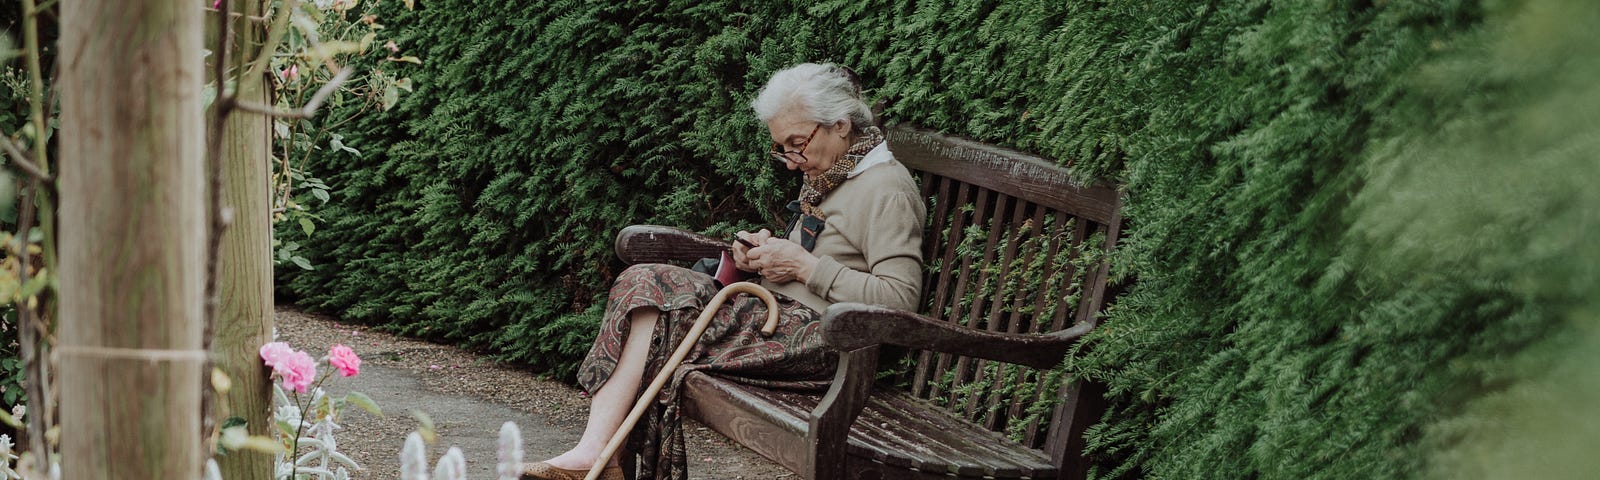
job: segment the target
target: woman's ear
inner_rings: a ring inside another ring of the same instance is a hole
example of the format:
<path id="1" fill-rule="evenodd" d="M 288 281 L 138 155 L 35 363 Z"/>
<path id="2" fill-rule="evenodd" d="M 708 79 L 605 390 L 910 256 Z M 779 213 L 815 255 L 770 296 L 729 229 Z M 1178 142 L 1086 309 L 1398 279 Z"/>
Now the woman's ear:
<path id="1" fill-rule="evenodd" d="M 848 118 L 837 121 L 834 126 L 840 133 L 842 138 L 848 139 L 849 134 L 852 132 L 853 122 Z"/>

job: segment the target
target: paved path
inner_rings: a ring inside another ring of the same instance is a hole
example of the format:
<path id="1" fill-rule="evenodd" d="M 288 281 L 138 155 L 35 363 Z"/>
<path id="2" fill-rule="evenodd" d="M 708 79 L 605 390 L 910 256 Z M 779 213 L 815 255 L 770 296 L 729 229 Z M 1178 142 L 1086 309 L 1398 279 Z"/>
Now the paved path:
<path id="1" fill-rule="evenodd" d="M 526 461 L 536 461 L 559 454 L 575 443 L 587 417 L 588 400 L 575 387 L 543 378 L 523 367 L 498 363 L 454 347 L 390 335 L 365 327 L 288 309 L 279 309 L 276 316 L 279 340 L 319 357 L 334 343 L 346 344 L 364 359 L 358 377 L 331 379 L 325 388 L 336 396 L 352 391 L 364 392 L 386 413 L 381 418 L 351 406 L 339 423 L 345 428 L 335 434 L 340 450 L 365 468 L 352 474 L 352 480 L 398 479 L 399 454 L 406 436 L 421 425 L 411 412 L 422 411 L 433 420 L 439 440 L 428 446 L 427 457 L 432 465 L 450 446 L 460 447 L 467 461 L 469 479 L 495 479 L 498 432 L 505 421 L 515 421 L 521 428 Z M 796 478 L 792 473 L 692 422 L 685 427 L 692 479 L 777 479 Z"/>
<path id="2" fill-rule="evenodd" d="M 412 411 L 426 412 L 434 421 L 439 440 L 428 449 L 429 462 L 435 461 L 451 446 L 460 447 L 467 461 L 469 478 L 496 479 L 497 441 L 502 424 L 507 421 L 516 422 L 523 431 L 525 450 L 530 454 L 562 450 L 576 442 L 580 432 L 548 425 L 547 419 L 497 403 L 473 397 L 443 394 L 426 387 L 419 377 L 406 370 L 382 366 L 369 366 L 354 381 L 329 390 L 336 395 L 355 390 L 366 394 L 381 406 L 390 420 L 415 426 L 419 423 L 408 413 Z M 363 466 L 372 472 L 398 472 L 399 464 L 398 456 L 404 437 L 385 436 L 400 439 L 394 441 L 391 449 L 369 452 Z M 361 411 L 346 418 L 345 425 L 353 433 L 367 424 L 386 422 Z M 368 478 L 394 478 L 373 476 Z"/>

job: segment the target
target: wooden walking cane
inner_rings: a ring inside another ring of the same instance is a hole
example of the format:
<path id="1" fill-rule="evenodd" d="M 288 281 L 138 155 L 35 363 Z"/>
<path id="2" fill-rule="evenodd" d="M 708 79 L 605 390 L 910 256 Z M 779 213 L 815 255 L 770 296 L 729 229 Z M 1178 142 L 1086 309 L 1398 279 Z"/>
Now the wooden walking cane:
<path id="1" fill-rule="evenodd" d="M 769 291 L 758 285 L 748 282 L 736 282 L 720 290 L 716 295 L 705 307 L 682 342 L 638 400 L 634 407 L 610 440 L 586 475 L 585 480 L 596 480 L 643 413 L 695 344 L 708 326 L 717 311 L 730 295 L 741 292 L 753 294 L 765 302 L 768 312 L 768 319 L 760 331 L 767 336 L 773 335 L 777 326 L 778 316 L 778 306 L 776 300 Z"/>

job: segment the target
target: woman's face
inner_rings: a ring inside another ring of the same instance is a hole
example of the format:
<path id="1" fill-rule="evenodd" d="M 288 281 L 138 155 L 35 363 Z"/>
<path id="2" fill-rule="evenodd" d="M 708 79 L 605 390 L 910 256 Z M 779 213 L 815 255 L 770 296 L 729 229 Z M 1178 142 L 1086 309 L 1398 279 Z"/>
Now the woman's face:
<path id="1" fill-rule="evenodd" d="M 846 137 L 850 127 L 848 119 L 832 125 L 820 125 L 802 111 L 790 110 L 775 116 L 767 125 L 773 141 L 790 154 L 784 155 L 784 165 L 791 170 L 798 170 L 807 175 L 821 174 L 833 166 L 836 161 L 842 157 L 849 147 Z M 802 154 L 805 160 L 803 163 L 798 161 Z"/>

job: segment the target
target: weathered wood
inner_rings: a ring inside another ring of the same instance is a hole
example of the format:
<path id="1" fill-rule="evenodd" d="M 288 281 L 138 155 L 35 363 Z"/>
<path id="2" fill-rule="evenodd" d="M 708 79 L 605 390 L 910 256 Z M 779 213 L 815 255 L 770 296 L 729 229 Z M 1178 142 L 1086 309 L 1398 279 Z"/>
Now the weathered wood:
<path id="1" fill-rule="evenodd" d="M 806 441 L 807 453 L 806 468 L 801 472 L 809 478 L 841 478 L 845 476 L 844 463 L 830 460 L 846 458 L 847 437 L 851 427 L 864 407 L 871 393 L 878 363 L 878 346 L 872 346 L 850 351 L 842 352 L 839 357 L 838 369 L 830 389 L 810 415 Z"/>
<path id="2" fill-rule="evenodd" d="M 1044 253 L 1046 262 L 1055 266 L 1052 272 L 1040 272 L 1046 276 L 1041 281 L 1040 287 L 1041 291 L 1035 296 L 1032 311 L 1032 331 L 1049 331 L 1051 327 L 1051 318 L 1054 310 L 1048 309 L 1052 298 L 1058 298 L 1065 292 L 1059 291 L 1049 291 L 1052 286 L 1047 283 L 1050 275 L 1067 267 L 1054 261 L 1059 257 L 1064 242 L 1060 235 L 1052 233 L 1048 235 L 1049 243 L 1049 249 Z M 1047 215 L 1048 221 L 1052 222 L 1057 232 L 1065 231 L 1066 222 L 1081 223 L 1058 212 L 1051 211 Z M 1070 278 L 1058 287 L 1064 287 L 1070 283 Z"/>
<path id="3" fill-rule="evenodd" d="M 200 434 L 203 292 L 206 241 L 203 154 L 202 8 L 194 3 L 143 0 L 84 1 L 60 10 L 60 163 L 59 296 L 60 450 L 72 459 L 61 464 L 63 479 L 200 479 L 205 451 Z"/>
<path id="4" fill-rule="evenodd" d="M 1065 277 L 1069 283 L 1079 274 L 1077 265 L 1086 243 L 1094 230 L 1090 229 L 1090 222 L 1080 219 L 1075 219 L 1073 231 L 1070 241 L 1071 245 L 1066 264 L 1062 268 L 1066 270 Z M 1050 330 L 1057 330 L 1064 329 L 1069 305 L 1065 302 L 1059 302 L 1051 317 Z M 1094 283 L 1096 279 L 1092 277 L 1087 279 L 1081 288 L 1086 288 Z M 1080 295 L 1080 306 L 1087 303 L 1081 300 L 1085 297 Z"/>
<path id="5" fill-rule="evenodd" d="M 1086 478 L 1089 465 L 1077 453 L 1083 451 L 1086 445 L 1082 433 L 1091 425 L 1099 421 L 1099 413 L 1105 409 L 1104 398 L 1105 386 L 1099 383 L 1074 379 L 1062 385 L 1064 401 L 1057 406 L 1054 412 L 1056 420 L 1051 423 L 1048 441 L 1044 449 L 1051 455 L 1052 463 L 1061 467 L 1061 474 L 1064 479 L 1077 480 Z"/>
<path id="6" fill-rule="evenodd" d="M 962 304 L 967 295 L 974 263 L 973 255 L 956 252 L 961 260 L 953 292 L 944 308 L 948 312 L 942 316 L 958 324 L 976 328 L 973 322 L 978 320 L 970 317 L 962 310 Z M 957 356 L 947 353 L 936 353 L 935 369 L 928 380 L 934 382 L 929 392 L 929 397 L 939 397 L 945 393 L 936 379 L 945 378 L 947 374 L 953 376 L 952 387 L 960 385 L 965 378 L 961 369 L 967 366 L 964 361 L 959 362 L 952 368 L 952 360 L 956 360 Z M 993 196 L 991 192 L 980 187 L 975 189 L 976 205 L 970 214 L 972 226 L 982 225 L 985 219 L 984 215 L 988 210 L 989 199 Z"/>
<path id="7" fill-rule="evenodd" d="M 1000 238 L 1006 236 L 1006 221 L 1012 197 L 1000 195 L 987 215 L 990 223 L 984 255 L 980 265 L 990 265 L 995 259 Z M 966 315 L 972 319 L 966 324 L 973 328 L 981 328 L 992 332 L 999 331 L 1002 323 L 998 315 L 984 314 L 983 308 L 985 300 L 989 298 L 981 294 L 984 288 L 989 287 L 992 281 L 991 268 L 983 268 L 977 282 L 979 294 L 974 296 L 974 300 Z M 981 361 L 973 362 L 969 357 L 962 357 L 958 363 L 956 384 L 967 383 L 967 371 L 972 373 L 971 383 L 983 384 L 985 380 L 985 363 Z M 976 407 L 980 402 L 981 394 L 969 395 L 960 410 L 966 419 L 977 422 L 982 413 Z M 1004 284 L 993 288 L 993 296 L 998 297 Z M 992 425 L 984 425 L 992 429 Z"/>
<path id="8" fill-rule="evenodd" d="M 940 264 L 940 270 L 934 284 L 936 291 L 931 314 L 943 317 L 949 304 L 949 294 L 954 276 L 952 272 L 957 256 L 956 247 L 962 243 L 967 217 L 962 212 L 962 206 L 967 204 L 971 186 L 964 182 L 958 182 L 959 186 L 954 197 L 941 197 L 942 202 L 950 206 L 951 223 L 948 228 L 948 239 L 942 247 L 943 254 Z M 930 388 L 933 379 L 946 368 L 938 363 L 937 352 L 922 351 L 919 355 L 917 372 L 912 385 L 914 395 L 923 398 L 937 395 L 937 389 Z"/>
<path id="9" fill-rule="evenodd" d="M 692 262 L 701 258 L 718 257 L 721 252 L 728 249 L 732 239 L 725 241 L 674 227 L 647 225 L 637 225 L 624 228 L 618 235 L 615 247 L 618 257 L 628 264 L 651 263 Z"/>
<path id="10" fill-rule="evenodd" d="M 1026 202 L 1019 199 L 1013 209 L 1009 222 L 995 227 L 999 234 L 1007 237 L 1006 247 L 1000 260 L 1001 269 L 996 276 L 999 282 L 990 301 L 991 307 L 987 315 L 990 320 L 989 330 L 997 332 L 1017 333 L 1021 323 L 1003 312 L 1005 292 L 1005 280 L 1009 275 L 1012 262 L 1016 259 L 1017 245 L 1022 237 L 1021 232 L 1022 223 L 1026 217 Z M 983 402 L 979 396 L 973 396 L 966 405 L 968 418 L 976 418 L 983 411 L 995 411 L 999 409 L 1000 401 L 1000 389 L 991 389 L 987 402 Z M 990 415 L 984 426 L 992 430 L 1001 428 L 1001 415 Z M 979 382 L 983 382 L 989 362 L 985 360 L 977 364 Z M 976 409 L 982 404 L 986 404 L 984 410 Z"/>
<path id="11" fill-rule="evenodd" d="M 1075 453 L 1083 450 L 1083 432 L 1098 419 L 1089 416 L 1104 409 L 1103 400 L 1104 386 L 1075 378 L 1070 384 L 1063 387 L 1062 401 L 1055 410 L 1045 448 L 1057 465 L 1062 465 L 1070 458 L 1076 457 Z M 1080 331 L 1087 332 L 1098 325 L 1100 310 L 1104 305 L 1110 266 L 1109 262 L 1102 262 L 1097 270 L 1091 273 L 1091 281 L 1086 282 L 1086 290 L 1077 322 L 1071 329 L 1062 331 Z M 1107 226 L 1104 249 L 1110 250 L 1120 239 L 1122 223 L 1120 210 Z M 1079 464 L 1067 471 L 1072 478 L 1086 477 L 1087 465 Z"/>
<path id="12" fill-rule="evenodd" d="M 215 401 L 222 408 L 209 412 L 219 424 L 227 416 L 243 417 L 249 435 L 268 436 L 277 429 L 272 427 L 269 373 L 259 357 L 259 346 L 271 341 L 273 301 L 269 160 L 271 120 L 265 116 L 235 111 L 228 119 L 223 132 L 208 132 L 208 135 L 222 135 L 220 204 L 233 210 L 233 222 L 221 234 L 216 276 L 218 297 L 213 344 L 216 366 L 232 379 L 232 390 Z M 244 13 L 232 24 L 233 53 L 228 56 L 234 72 L 245 72 L 246 59 L 255 59 L 265 34 L 262 28 L 245 17 L 261 15 L 262 1 L 230 0 L 233 12 Z M 273 478 L 273 456 L 251 451 L 217 457 L 222 476 L 230 480 L 267 480 Z M 238 99 L 272 105 L 263 77 L 242 74 L 234 81 Z M 214 28 L 207 38 L 207 45 L 217 45 L 219 30 Z"/>
<path id="13" fill-rule="evenodd" d="M 846 457 L 835 461 L 844 471 L 840 476 L 810 478 L 948 478 L 953 475 L 963 478 L 1056 478 L 1056 468 L 1042 452 L 1017 445 L 977 425 L 944 415 L 936 407 L 897 391 L 876 391 L 868 400 L 857 421 L 850 427 Z M 793 471 L 805 461 L 793 453 L 803 451 L 797 437 L 784 437 L 802 424 L 820 402 L 817 395 L 755 387 L 711 375 L 692 373 L 686 379 L 684 413 Z"/>
<path id="14" fill-rule="evenodd" d="M 1058 210 L 1070 212 L 1100 223 L 1109 223 L 1121 205 L 1115 189 L 1099 185 L 1086 186 L 1077 184 L 1065 170 L 1042 158 L 1016 151 L 903 126 L 889 128 L 888 138 L 897 159 L 914 169 L 954 178 L 1021 198 Z"/>
<path id="15" fill-rule="evenodd" d="M 725 381 L 719 382 L 707 375 L 692 372 L 683 383 L 683 413 L 733 440 L 794 472 L 802 472 L 807 468 L 806 450 L 802 444 L 807 426 L 803 411 L 804 405 L 797 402 L 772 402 L 756 397 L 754 392 L 744 389 L 734 388 Z M 792 408 L 790 412 L 781 411 L 785 407 Z"/>

